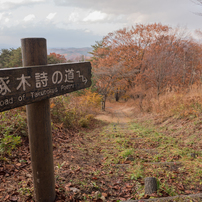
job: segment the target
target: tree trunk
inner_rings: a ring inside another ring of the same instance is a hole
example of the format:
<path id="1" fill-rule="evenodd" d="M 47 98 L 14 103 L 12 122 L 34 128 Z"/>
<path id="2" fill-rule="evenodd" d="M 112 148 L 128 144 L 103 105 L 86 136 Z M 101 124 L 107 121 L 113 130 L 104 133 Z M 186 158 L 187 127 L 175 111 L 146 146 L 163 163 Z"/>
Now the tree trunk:
<path id="1" fill-rule="evenodd" d="M 102 101 L 101 105 L 102 103 L 102 111 L 105 111 L 105 105 L 106 99 L 106 95 L 103 95 Z"/>
<path id="2" fill-rule="evenodd" d="M 119 95 L 118 88 L 115 93 L 115 99 L 117 103 L 119 100 Z"/>

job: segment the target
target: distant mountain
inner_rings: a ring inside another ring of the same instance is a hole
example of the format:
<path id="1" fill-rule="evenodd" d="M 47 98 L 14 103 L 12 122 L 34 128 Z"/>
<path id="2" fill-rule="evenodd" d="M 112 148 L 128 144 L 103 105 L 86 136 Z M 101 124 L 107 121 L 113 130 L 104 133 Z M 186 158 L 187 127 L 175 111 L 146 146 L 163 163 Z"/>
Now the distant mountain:
<path id="1" fill-rule="evenodd" d="M 48 54 L 52 53 L 53 52 L 57 53 L 58 54 L 64 55 L 67 60 L 77 61 L 90 59 L 91 55 L 92 56 L 89 52 L 91 52 L 93 49 L 90 47 L 85 47 L 83 48 L 60 48 L 62 49 L 58 48 L 49 48 L 48 50 Z"/>

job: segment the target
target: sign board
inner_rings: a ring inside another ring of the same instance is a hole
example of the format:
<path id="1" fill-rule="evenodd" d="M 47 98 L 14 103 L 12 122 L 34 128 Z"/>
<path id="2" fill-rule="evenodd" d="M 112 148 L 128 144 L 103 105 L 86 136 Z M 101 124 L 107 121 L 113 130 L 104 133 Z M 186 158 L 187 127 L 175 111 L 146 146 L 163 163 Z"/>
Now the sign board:
<path id="1" fill-rule="evenodd" d="M 45 99 L 72 92 L 78 90 L 86 88 L 91 86 L 91 66 L 90 62 L 84 62 L 80 63 L 59 64 L 53 65 L 44 65 L 27 67 L 7 68 L 0 69 L 0 112 L 28 104 Z"/>

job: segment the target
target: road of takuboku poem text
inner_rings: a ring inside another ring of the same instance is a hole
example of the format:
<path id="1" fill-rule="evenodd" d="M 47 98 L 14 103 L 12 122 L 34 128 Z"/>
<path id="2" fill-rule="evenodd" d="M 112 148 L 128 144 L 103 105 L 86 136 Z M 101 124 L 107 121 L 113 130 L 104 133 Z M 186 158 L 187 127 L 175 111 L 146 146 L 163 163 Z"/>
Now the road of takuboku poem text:
<path id="1" fill-rule="evenodd" d="M 12 68 L 0 69 L 0 111 L 4 111 L 10 109 L 28 104 L 45 99 L 68 93 L 85 88 L 90 87 L 91 83 L 91 64 L 88 62 L 81 63 L 60 64 L 54 65 L 45 65 L 29 67 Z"/>

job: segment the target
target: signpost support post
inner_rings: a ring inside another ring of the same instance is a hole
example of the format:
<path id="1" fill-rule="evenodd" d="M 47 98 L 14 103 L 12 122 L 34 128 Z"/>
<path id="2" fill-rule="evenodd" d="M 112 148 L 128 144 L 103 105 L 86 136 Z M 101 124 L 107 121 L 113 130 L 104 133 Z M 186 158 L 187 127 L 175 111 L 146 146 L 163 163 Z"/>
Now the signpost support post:
<path id="1" fill-rule="evenodd" d="M 35 194 L 35 198 L 37 202 L 53 202 L 56 196 L 55 191 L 54 167 L 53 160 L 52 137 L 51 129 L 50 106 L 49 99 L 46 99 L 27 105 L 27 116 L 28 124 L 29 140 L 32 166 L 34 185 Z M 21 40 L 22 55 L 23 63 L 23 67 L 29 66 L 42 65 L 47 65 L 47 52 L 46 39 L 42 38 L 25 38 Z"/>

